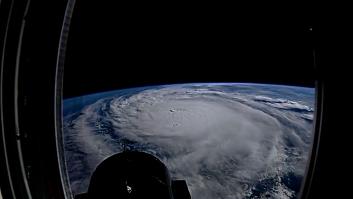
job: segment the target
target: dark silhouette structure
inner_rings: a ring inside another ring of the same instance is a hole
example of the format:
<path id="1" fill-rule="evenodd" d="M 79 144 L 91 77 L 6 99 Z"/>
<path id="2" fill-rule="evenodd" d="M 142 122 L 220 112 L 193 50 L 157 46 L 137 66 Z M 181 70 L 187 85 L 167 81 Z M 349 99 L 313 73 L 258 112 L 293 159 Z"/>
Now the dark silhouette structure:
<path id="1" fill-rule="evenodd" d="M 113 199 L 138 199 L 142 198 L 167 199 L 191 199 L 185 180 L 171 180 L 168 169 L 161 161 L 152 155 L 143 152 L 131 151 L 126 151 L 112 156 L 103 161 L 96 169 L 92 175 L 89 187 L 88 192 L 83 194 L 77 195 L 75 199 L 96 199 L 100 198 Z"/>

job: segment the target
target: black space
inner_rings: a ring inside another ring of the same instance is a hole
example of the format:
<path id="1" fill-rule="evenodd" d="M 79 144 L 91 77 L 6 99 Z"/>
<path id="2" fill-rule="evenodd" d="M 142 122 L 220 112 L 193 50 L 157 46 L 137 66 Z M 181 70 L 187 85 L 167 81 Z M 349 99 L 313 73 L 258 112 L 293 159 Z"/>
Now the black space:
<path id="1" fill-rule="evenodd" d="M 267 12 L 263 10 L 253 10 L 248 14 L 241 12 L 243 8 L 232 5 L 196 4 L 179 4 L 175 3 L 165 4 L 106 4 L 77 0 L 71 23 L 67 46 L 64 73 L 64 98 L 121 88 L 159 84 L 191 82 L 247 82 L 272 83 L 305 86 L 314 86 L 315 74 L 313 51 L 313 33 L 310 29 L 312 25 L 309 6 L 303 5 L 301 10 L 292 11 L 284 9 L 273 12 Z"/>

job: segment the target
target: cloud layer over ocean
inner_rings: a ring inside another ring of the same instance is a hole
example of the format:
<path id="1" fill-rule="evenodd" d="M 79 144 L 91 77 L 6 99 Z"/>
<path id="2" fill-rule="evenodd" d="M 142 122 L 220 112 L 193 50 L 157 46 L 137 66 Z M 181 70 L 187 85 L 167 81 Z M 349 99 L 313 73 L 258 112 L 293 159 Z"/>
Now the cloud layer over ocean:
<path id="1" fill-rule="evenodd" d="M 186 180 L 193 198 L 213 199 L 218 198 L 241 198 L 261 196 L 268 194 L 274 198 L 293 198 L 298 190 L 298 183 L 303 177 L 311 142 L 313 106 L 292 99 L 280 98 L 257 92 L 258 88 L 254 87 L 250 92 L 238 92 L 237 85 L 226 85 L 223 90 L 222 85 L 175 85 L 159 88 L 152 88 L 129 95 L 115 95 L 103 98 L 85 106 L 78 112 L 69 114 L 64 116 L 64 125 L 66 156 L 71 184 L 74 194 L 86 191 L 91 173 L 100 162 L 107 157 L 124 149 L 139 150 L 153 154 L 163 161 L 171 171 L 172 177 Z M 262 191 L 263 186 L 269 190 Z"/>

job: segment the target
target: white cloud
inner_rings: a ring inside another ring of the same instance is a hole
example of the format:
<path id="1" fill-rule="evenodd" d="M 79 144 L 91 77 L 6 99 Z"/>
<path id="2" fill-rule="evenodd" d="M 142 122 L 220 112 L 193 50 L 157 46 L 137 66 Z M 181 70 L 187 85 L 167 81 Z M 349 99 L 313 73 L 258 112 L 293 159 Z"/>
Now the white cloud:
<path id="1" fill-rule="evenodd" d="M 272 98 L 265 96 L 255 96 L 253 100 L 263 102 L 270 106 L 281 109 L 293 110 L 298 111 L 313 112 L 313 108 L 310 107 L 306 105 L 301 104 L 297 102 L 289 100 L 278 98 Z"/>
<path id="2" fill-rule="evenodd" d="M 268 176 L 281 175 L 286 172 L 289 157 L 284 146 L 288 136 L 298 149 L 306 148 L 305 143 L 295 130 L 285 127 L 283 121 L 292 122 L 293 125 L 303 128 L 301 122 L 280 110 L 296 109 L 311 112 L 311 108 L 300 103 L 283 99 L 275 99 L 264 96 L 255 96 L 251 106 L 243 102 L 248 98 L 234 93 L 229 93 L 205 89 L 192 89 L 177 87 L 168 87 L 161 89 L 152 89 L 144 91 L 127 98 L 117 97 L 113 99 L 103 99 L 84 108 L 81 115 L 73 122 L 75 127 L 70 127 L 67 122 L 64 129 L 69 150 L 66 154 L 70 159 L 72 179 L 74 184 L 81 180 L 83 175 L 87 183 L 90 174 L 98 163 L 108 156 L 122 150 L 121 145 L 113 138 L 117 136 L 140 144 L 140 148 L 156 155 L 163 160 L 176 178 L 186 179 L 193 198 L 217 198 L 221 196 L 225 198 L 240 198 L 246 189 L 258 180 Z M 109 123 L 114 130 L 102 133 L 102 120 Z M 83 184 L 74 187 L 76 193 L 84 190 L 87 185 Z M 275 109 L 265 109 L 263 103 Z M 293 159 L 290 166 L 296 166 Z M 284 187 L 277 187 L 279 191 L 285 189 Z M 169 154 L 166 157 L 160 154 Z M 64 121 L 70 121 L 67 117 Z M 81 162 L 85 162 L 84 167 Z M 76 166 L 81 163 L 81 167 Z"/>

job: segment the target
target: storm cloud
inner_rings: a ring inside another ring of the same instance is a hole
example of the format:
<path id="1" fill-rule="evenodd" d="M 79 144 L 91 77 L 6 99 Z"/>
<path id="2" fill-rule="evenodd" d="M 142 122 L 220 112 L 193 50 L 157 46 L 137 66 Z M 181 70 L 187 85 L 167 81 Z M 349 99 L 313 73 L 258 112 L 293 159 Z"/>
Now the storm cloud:
<path id="1" fill-rule="evenodd" d="M 270 190 L 261 194 L 270 194 L 274 198 L 291 198 L 295 196 L 297 190 L 285 183 L 280 183 L 285 176 L 290 174 L 300 178 L 304 175 L 306 162 L 311 142 L 311 132 L 313 108 L 295 101 L 260 95 L 239 93 L 235 84 L 234 90 L 226 91 L 209 89 L 213 86 L 197 87 L 174 85 L 155 89 L 147 89 L 129 96 L 118 96 L 106 97 L 84 107 L 79 113 L 69 114 L 64 117 L 64 128 L 66 148 L 65 154 L 68 166 L 68 171 L 73 192 L 78 193 L 86 191 L 91 173 L 100 162 L 109 156 L 125 149 L 145 151 L 156 156 L 166 164 L 170 171 L 173 178 L 186 180 L 193 198 L 239 198 L 254 197 L 257 186 L 265 180 L 275 180 Z"/>

